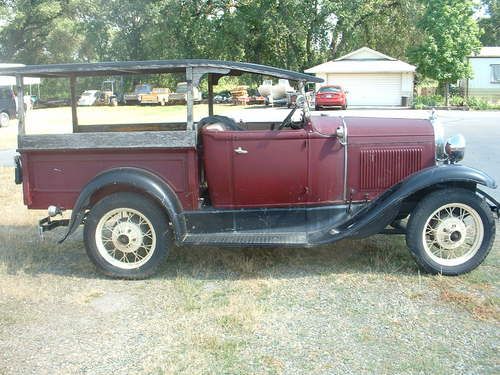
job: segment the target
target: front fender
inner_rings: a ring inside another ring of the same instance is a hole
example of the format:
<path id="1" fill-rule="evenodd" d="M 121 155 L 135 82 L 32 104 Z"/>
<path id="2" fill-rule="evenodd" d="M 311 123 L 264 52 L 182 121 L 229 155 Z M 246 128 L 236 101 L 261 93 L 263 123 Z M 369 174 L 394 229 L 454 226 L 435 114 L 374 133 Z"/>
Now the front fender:
<path id="1" fill-rule="evenodd" d="M 406 197 L 418 191 L 433 185 L 454 182 L 462 182 L 479 184 L 487 187 L 493 189 L 497 188 L 496 182 L 487 174 L 479 170 L 466 166 L 454 164 L 445 164 L 445 165 L 430 167 L 425 169 L 410 176 L 402 182 L 397 190 L 398 195 Z"/>
<path id="2" fill-rule="evenodd" d="M 372 233 L 371 227 L 376 228 L 384 227 L 389 224 L 393 217 L 392 213 L 397 209 L 405 199 L 418 192 L 433 186 L 445 185 L 451 183 L 458 183 L 479 184 L 494 189 L 498 186 L 490 176 L 476 169 L 460 165 L 450 164 L 430 167 L 415 173 L 396 185 L 368 204 L 345 222 L 338 226 L 322 233 L 316 233 L 313 242 L 318 244 L 332 242 L 348 237 L 377 233 L 377 231 Z"/>
<path id="3" fill-rule="evenodd" d="M 85 211 L 90 208 L 91 202 L 91 197 L 97 192 L 104 188 L 115 185 L 129 186 L 135 190 L 138 190 L 156 199 L 166 210 L 174 228 L 176 238 L 179 238 L 181 234 L 185 232 L 185 225 L 179 214 L 181 213 L 182 207 L 173 189 L 162 179 L 156 175 L 144 169 L 129 167 L 123 167 L 110 170 L 103 172 L 92 179 L 82 190 L 74 206 L 66 235 L 58 242 L 61 243 L 71 235 L 83 221 L 85 215 Z"/>

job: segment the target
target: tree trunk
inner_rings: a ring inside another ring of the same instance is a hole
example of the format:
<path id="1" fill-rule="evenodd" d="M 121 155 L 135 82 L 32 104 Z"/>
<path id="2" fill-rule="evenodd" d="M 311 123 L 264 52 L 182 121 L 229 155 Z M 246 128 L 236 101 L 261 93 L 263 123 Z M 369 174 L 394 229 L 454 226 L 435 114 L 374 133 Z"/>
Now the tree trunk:
<path id="1" fill-rule="evenodd" d="M 449 84 L 450 83 L 446 82 L 444 84 L 444 92 L 445 106 L 448 107 L 449 105 Z"/>

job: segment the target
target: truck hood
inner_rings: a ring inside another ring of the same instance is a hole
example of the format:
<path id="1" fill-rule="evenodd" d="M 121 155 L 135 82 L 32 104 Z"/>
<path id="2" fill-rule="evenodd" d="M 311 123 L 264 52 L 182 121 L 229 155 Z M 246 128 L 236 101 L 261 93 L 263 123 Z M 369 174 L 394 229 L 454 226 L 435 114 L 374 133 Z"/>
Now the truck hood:
<path id="1" fill-rule="evenodd" d="M 426 119 L 390 118 L 364 117 L 343 117 L 343 119 L 347 125 L 348 137 L 394 137 L 435 136 L 431 122 Z M 342 125 L 342 117 L 312 116 L 310 119 L 313 129 L 322 134 L 327 135 L 334 135 L 338 127 Z"/>

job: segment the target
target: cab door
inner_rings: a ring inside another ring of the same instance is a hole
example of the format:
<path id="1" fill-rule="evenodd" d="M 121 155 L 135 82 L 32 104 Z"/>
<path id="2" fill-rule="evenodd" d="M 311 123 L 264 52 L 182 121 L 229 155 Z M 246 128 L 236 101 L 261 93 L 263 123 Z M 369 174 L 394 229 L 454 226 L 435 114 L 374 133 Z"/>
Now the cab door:
<path id="1" fill-rule="evenodd" d="M 289 129 L 280 131 L 265 130 L 261 131 L 239 131 L 233 133 L 232 144 L 232 187 L 233 207 L 237 208 L 250 207 L 277 207 L 301 205 L 307 201 L 308 190 L 307 185 L 307 151 L 308 143 L 307 134 L 304 129 L 294 130 Z"/>

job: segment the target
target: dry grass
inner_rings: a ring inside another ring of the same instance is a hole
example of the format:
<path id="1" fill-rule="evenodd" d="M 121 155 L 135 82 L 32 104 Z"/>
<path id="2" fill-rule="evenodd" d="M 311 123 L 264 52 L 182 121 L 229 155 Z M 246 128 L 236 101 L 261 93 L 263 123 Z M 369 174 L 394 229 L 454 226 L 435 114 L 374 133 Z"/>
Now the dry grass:
<path id="1" fill-rule="evenodd" d="M 15 120 L 11 120 L 9 124 L 9 126 L 0 128 L 0 150 L 4 149 L 15 148 L 17 145 L 17 121 Z"/>
<path id="2" fill-rule="evenodd" d="M 463 283 L 460 279 L 441 277 L 435 277 L 434 282 L 435 286 L 440 290 L 440 297 L 442 301 L 453 304 L 458 307 L 463 309 L 469 313 L 475 319 L 500 323 L 500 298 L 497 293 L 499 291 L 493 289 L 498 288 L 498 278 L 494 275 L 491 280 L 495 283 L 486 282 L 478 283 Z"/>
<path id="3" fill-rule="evenodd" d="M 378 236 L 360 241 L 347 241 L 314 249 L 263 249 L 173 248 L 168 261 L 155 277 L 141 281 L 108 280 L 98 273 L 86 257 L 80 234 L 61 245 L 54 244 L 61 232 L 49 233 L 43 242 L 36 235 L 36 221 L 44 212 L 30 212 L 23 206 L 20 187 L 13 184 L 12 168 L 0 168 L 0 353 L 0 373 L 72 374 L 77 373 L 106 374 L 287 374 L 402 373 L 407 374 L 498 373 L 498 329 L 499 241 L 485 263 L 469 275 L 454 278 L 420 275 L 401 237 Z"/>

